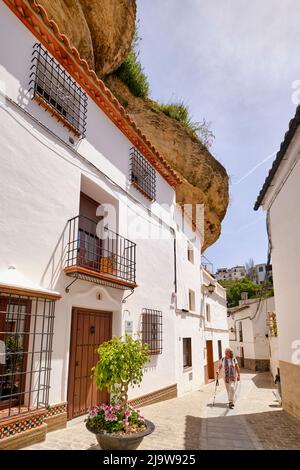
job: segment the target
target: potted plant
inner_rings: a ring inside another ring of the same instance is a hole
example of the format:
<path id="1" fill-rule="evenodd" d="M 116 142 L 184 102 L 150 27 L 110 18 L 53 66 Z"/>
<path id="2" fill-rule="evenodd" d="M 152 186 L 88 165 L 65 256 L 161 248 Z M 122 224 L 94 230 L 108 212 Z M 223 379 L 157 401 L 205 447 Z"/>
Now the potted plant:
<path id="1" fill-rule="evenodd" d="M 149 357 L 148 352 L 148 345 L 144 344 L 139 338 L 135 339 L 127 335 L 123 341 L 121 337 L 116 337 L 111 340 L 100 345 L 97 351 L 99 355 L 99 360 L 93 371 L 95 381 L 98 389 L 106 388 L 111 397 L 111 403 L 92 407 L 89 412 L 86 422 L 86 426 L 89 431 L 95 434 L 101 449 L 106 450 L 133 450 L 137 449 L 144 437 L 150 434 L 154 431 L 154 425 L 149 421 L 144 419 L 139 410 L 135 409 L 128 404 L 128 392 L 129 386 L 139 385 L 142 381 L 144 365 L 148 362 Z"/>

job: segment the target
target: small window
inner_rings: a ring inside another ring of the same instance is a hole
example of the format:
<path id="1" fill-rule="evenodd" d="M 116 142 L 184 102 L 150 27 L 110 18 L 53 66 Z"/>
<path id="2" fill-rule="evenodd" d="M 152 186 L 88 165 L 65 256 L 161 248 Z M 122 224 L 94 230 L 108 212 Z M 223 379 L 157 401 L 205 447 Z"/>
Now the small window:
<path id="1" fill-rule="evenodd" d="M 211 322 L 211 308 L 210 304 L 206 304 L 206 320 L 208 323 Z"/>
<path id="2" fill-rule="evenodd" d="M 162 353 L 162 312 L 157 310 L 143 309 L 142 314 L 142 339 L 143 343 L 148 344 L 149 348 L 149 354 L 154 355 Z"/>
<path id="3" fill-rule="evenodd" d="M 188 368 L 192 367 L 192 355 L 191 338 L 183 338 L 183 368 Z"/>
<path id="4" fill-rule="evenodd" d="M 264 270 L 263 266 L 259 267 L 259 272 L 263 272 Z"/>
<path id="5" fill-rule="evenodd" d="M 239 325 L 239 341 L 242 342 L 243 342 L 243 334 L 242 323 L 240 320 Z"/>
<path id="6" fill-rule="evenodd" d="M 194 249 L 193 245 L 189 242 L 187 244 L 187 253 L 188 261 L 190 261 L 193 265 L 194 263 Z"/>
<path id="7" fill-rule="evenodd" d="M 42 106 L 48 110 L 66 125 L 75 135 L 84 137 L 86 130 L 87 96 L 71 77 L 46 50 L 39 44 L 35 44 L 33 51 L 30 81 L 31 90 L 33 90 L 33 98 Z"/>
<path id="8" fill-rule="evenodd" d="M 191 311 L 195 311 L 195 292 L 193 290 L 189 290 L 189 310 Z"/>
<path id="9" fill-rule="evenodd" d="M 130 180 L 132 185 L 146 197 L 150 200 L 154 201 L 156 197 L 156 174 L 155 170 L 147 160 L 140 154 L 136 148 L 131 148 Z"/>
<path id="10" fill-rule="evenodd" d="M 219 359 L 222 359 L 222 341 L 220 340 L 218 340 L 218 355 Z"/>

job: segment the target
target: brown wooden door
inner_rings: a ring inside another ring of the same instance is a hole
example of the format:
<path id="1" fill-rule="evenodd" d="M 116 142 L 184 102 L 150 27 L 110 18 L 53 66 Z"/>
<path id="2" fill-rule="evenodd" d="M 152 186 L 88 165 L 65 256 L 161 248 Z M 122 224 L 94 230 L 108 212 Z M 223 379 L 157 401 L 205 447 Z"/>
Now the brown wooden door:
<path id="1" fill-rule="evenodd" d="M 206 342 L 207 356 L 207 367 L 208 379 L 214 379 L 215 375 L 214 369 L 213 352 L 213 343 L 211 340 L 207 340 Z"/>
<path id="2" fill-rule="evenodd" d="M 244 348 L 242 347 L 240 347 L 240 367 L 243 368 L 244 368 L 244 362 L 245 364 L 244 357 Z"/>
<path id="3" fill-rule="evenodd" d="M 106 390 L 99 391 L 91 377 L 92 373 L 91 370 L 98 360 L 97 347 L 102 343 L 111 339 L 112 317 L 111 312 L 106 312 L 73 308 L 72 315 L 71 341 L 70 350 L 69 374 L 68 387 L 68 418 L 71 419 L 86 413 L 90 406 L 97 405 L 110 400 Z"/>

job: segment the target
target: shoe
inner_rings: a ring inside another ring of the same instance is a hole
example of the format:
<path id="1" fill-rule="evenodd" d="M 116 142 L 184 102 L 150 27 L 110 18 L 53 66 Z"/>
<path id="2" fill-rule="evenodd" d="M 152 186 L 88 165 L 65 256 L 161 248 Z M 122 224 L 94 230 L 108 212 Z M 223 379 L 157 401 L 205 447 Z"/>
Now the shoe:
<path id="1" fill-rule="evenodd" d="M 234 406 L 233 402 L 229 402 L 229 408 L 232 409 L 234 408 Z"/>

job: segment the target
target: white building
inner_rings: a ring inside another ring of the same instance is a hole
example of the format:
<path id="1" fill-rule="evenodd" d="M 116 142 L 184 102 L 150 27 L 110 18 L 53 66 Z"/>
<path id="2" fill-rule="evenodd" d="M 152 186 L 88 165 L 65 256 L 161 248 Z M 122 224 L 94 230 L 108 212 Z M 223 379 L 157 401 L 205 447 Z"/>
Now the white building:
<path id="1" fill-rule="evenodd" d="M 298 269 L 300 261 L 300 217 L 299 213 L 300 193 L 300 164 L 299 160 L 300 150 L 300 108 L 298 107 L 295 116 L 290 122 L 289 128 L 271 169 L 255 204 L 255 211 L 261 207 L 266 211 L 267 215 L 268 228 L 272 258 L 273 277 L 278 327 L 279 351 L 279 359 L 283 404 L 283 408 L 300 419 L 300 326 L 299 303 L 299 280 Z"/>
<path id="2" fill-rule="evenodd" d="M 182 227 L 182 215 L 176 207 L 175 188 L 181 182 L 167 163 L 135 125 L 117 101 L 58 31 L 55 23 L 49 22 L 43 9 L 33 2 L 4 0 L 0 4 L 0 117 L 1 147 L 0 174 L 2 194 L 0 236 L 0 358 L 0 448 L 15 448 L 44 438 L 46 431 L 66 425 L 66 420 L 85 414 L 89 406 L 107 399 L 107 393 L 97 391 L 90 378 L 90 370 L 97 360 L 96 347 L 113 336 L 142 332 L 142 338 L 151 346 L 151 361 L 146 368 L 141 388 L 129 390 L 133 403 L 144 404 L 169 398 L 198 388 L 205 380 L 204 356 L 205 342 L 212 339 L 215 359 L 219 339 L 223 350 L 227 343 L 224 309 L 225 293 L 219 285 L 206 303 L 213 303 L 211 324 L 204 326 L 202 320 L 203 301 L 201 261 L 201 235 L 186 218 Z"/>
<path id="3" fill-rule="evenodd" d="M 205 364 L 204 362 L 205 374 L 205 383 L 215 378 L 216 369 L 220 359 L 225 356 L 225 350 L 229 345 L 229 337 L 227 315 L 227 304 L 226 291 L 206 269 L 202 268 L 203 283 L 202 288 L 202 315 L 204 327 L 204 341 L 205 347 L 204 352 Z M 210 293 L 210 286 L 215 286 Z"/>
<path id="4" fill-rule="evenodd" d="M 254 266 L 254 277 L 253 281 L 257 284 L 263 284 L 267 281 L 270 281 L 272 278 L 272 266 L 267 266 L 267 264 L 266 263 L 262 263 Z"/>
<path id="5" fill-rule="evenodd" d="M 246 271 L 245 266 L 235 266 L 231 268 L 220 268 L 216 271 L 215 275 L 216 279 L 220 281 L 233 280 L 239 280 L 246 276 Z"/>
<path id="6" fill-rule="evenodd" d="M 242 368 L 257 371 L 270 371 L 270 355 L 269 334 L 268 319 L 270 313 L 274 312 L 275 306 L 273 297 L 261 300 L 257 299 L 249 299 L 241 300 L 238 307 L 233 307 L 228 309 L 229 335 L 230 345 Z"/>

